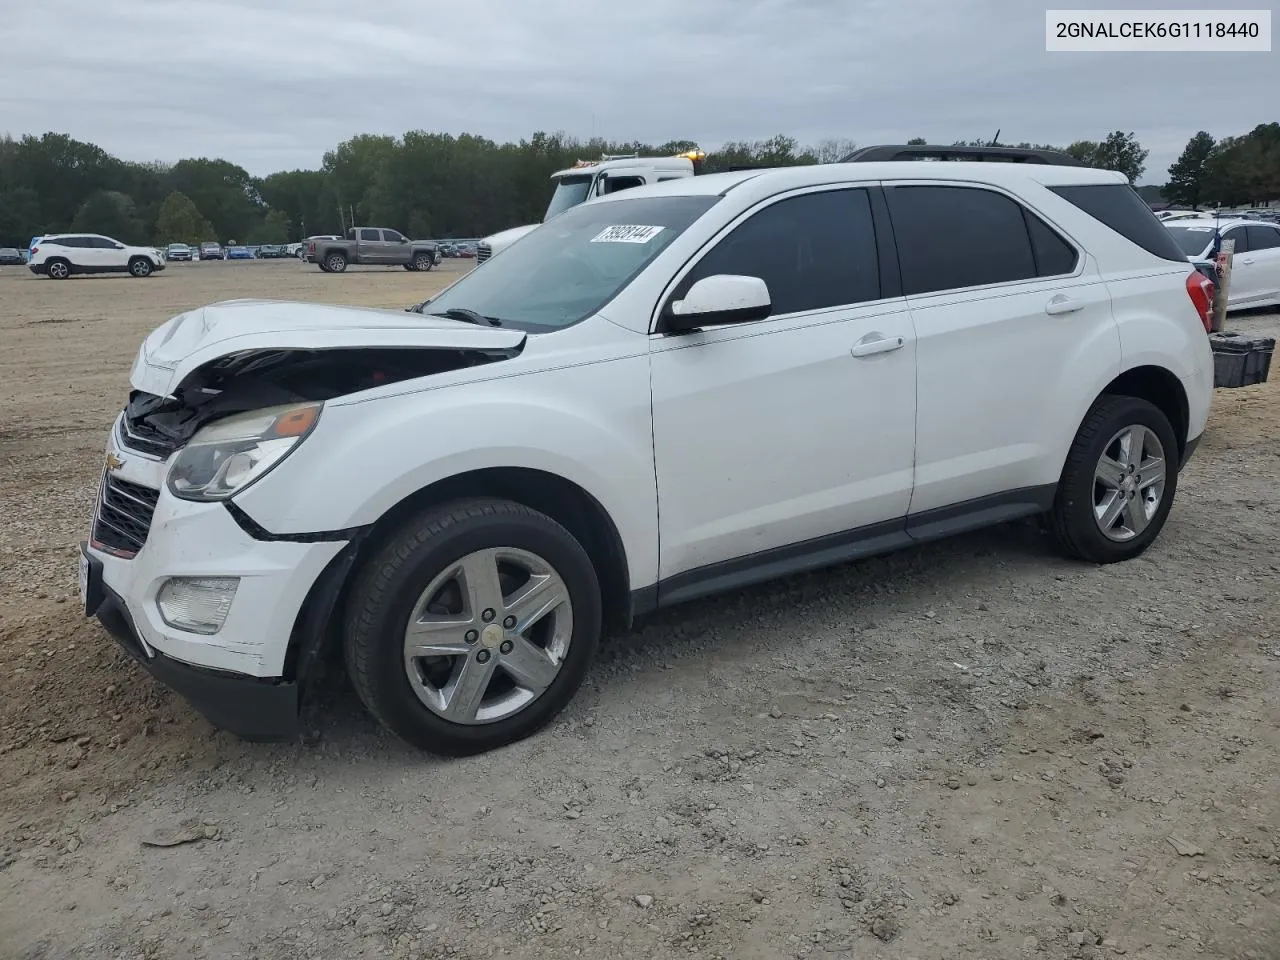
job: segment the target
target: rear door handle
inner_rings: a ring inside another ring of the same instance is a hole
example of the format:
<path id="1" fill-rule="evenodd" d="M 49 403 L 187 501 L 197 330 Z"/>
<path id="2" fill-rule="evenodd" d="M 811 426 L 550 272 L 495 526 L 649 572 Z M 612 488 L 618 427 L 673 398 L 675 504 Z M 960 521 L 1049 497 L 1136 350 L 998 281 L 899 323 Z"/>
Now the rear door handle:
<path id="1" fill-rule="evenodd" d="M 902 348 L 905 343 L 904 337 L 883 337 L 875 332 L 861 339 L 851 350 L 852 356 L 860 358 L 890 352 Z"/>
<path id="2" fill-rule="evenodd" d="M 1080 300 L 1074 299 L 1060 295 L 1053 298 L 1046 304 L 1045 309 L 1046 314 L 1053 315 L 1058 315 L 1070 313 L 1077 311 L 1083 308 L 1084 302 Z"/>
<path id="3" fill-rule="evenodd" d="M 1247 265 L 1248 264 L 1253 264 L 1256 260 L 1253 258 L 1245 258 L 1242 262 Z"/>

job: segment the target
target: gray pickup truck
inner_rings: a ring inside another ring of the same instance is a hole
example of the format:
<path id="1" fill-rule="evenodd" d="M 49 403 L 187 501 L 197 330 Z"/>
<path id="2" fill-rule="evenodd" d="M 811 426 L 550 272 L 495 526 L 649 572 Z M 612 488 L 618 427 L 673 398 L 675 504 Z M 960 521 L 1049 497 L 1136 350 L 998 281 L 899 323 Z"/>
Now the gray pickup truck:
<path id="1" fill-rule="evenodd" d="M 345 239 L 314 238 L 308 241 L 305 256 L 306 260 L 317 263 L 323 272 L 343 272 L 349 264 L 374 265 L 401 265 L 407 270 L 429 270 L 440 261 L 440 256 L 436 243 L 429 241 L 412 241 L 394 229 L 367 227 L 355 227 L 347 230 Z"/>

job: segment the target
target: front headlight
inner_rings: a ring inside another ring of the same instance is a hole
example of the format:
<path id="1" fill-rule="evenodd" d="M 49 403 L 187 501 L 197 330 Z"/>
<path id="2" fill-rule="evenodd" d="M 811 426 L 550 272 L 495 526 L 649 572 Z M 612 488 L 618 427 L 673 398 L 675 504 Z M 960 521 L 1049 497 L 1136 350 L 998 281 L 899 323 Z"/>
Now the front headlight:
<path id="1" fill-rule="evenodd" d="M 222 419 L 198 431 L 190 442 L 175 458 L 168 472 L 167 483 L 170 492 L 181 499 L 206 502 L 223 500 L 244 489 L 267 473 L 301 443 L 316 426 L 323 403 L 307 403 L 266 408 Z"/>

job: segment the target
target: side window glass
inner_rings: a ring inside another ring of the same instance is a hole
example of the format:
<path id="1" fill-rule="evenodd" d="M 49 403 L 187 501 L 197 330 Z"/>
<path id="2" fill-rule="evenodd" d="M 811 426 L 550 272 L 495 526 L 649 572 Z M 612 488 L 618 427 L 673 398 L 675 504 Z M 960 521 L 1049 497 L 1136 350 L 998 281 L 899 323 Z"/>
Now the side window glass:
<path id="1" fill-rule="evenodd" d="M 375 229 L 361 229 L 359 232 L 359 240 L 365 242 L 379 242 L 379 231 Z"/>
<path id="2" fill-rule="evenodd" d="M 400 243 L 403 239 L 402 235 L 398 232 L 393 230 L 383 230 L 382 232 L 384 241 L 392 243 Z"/>
<path id="3" fill-rule="evenodd" d="M 1049 277 L 1074 274 L 1079 257 L 1076 249 L 1072 246 L 1052 228 L 1030 210 L 1023 208 L 1026 223 L 1030 236 L 1038 277 Z"/>
<path id="4" fill-rule="evenodd" d="M 1259 250 L 1280 248 L 1280 229 L 1260 226 L 1249 226 L 1247 229 L 1249 249 L 1255 251 Z"/>
<path id="5" fill-rule="evenodd" d="M 904 295 L 909 295 L 1031 279 L 1037 276 L 1036 260 L 1022 207 L 1002 194 L 980 188 L 945 186 L 901 186 L 886 189 L 899 255 Z"/>
<path id="6" fill-rule="evenodd" d="M 1233 255 L 1238 255 L 1251 249 L 1245 227 L 1237 227 L 1226 231 L 1222 235 L 1224 240 L 1229 239 L 1234 241 L 1234 246 Z"/>
<path id="7" fill-rule="evenodd" d="M 681 282 L 673 299 L 680 299 L 697 280 L 719 274 L 749 275 L 763 279 L 769 288 L 773 316 L 871 301 L 880 298 L 878 261 L 870 199 L 865 189 L 845 189 L 806 194 L 778 201 L 751 216 L 720 241 Z"/>
<path id="8" fill-rule="evenodd" d="M 87 242 L 82 245 L 103 249 L 115 249 L 115 245 L 113 241 L 104 237 L 95 237 L 93 238 L 86 238 Z"/>
<path id="9" fill-rule="evenodd" d="M 614 193 L 623 190 L 638 187 L 644 185 L 644 180 L 640 177 L 630 176 L 628 177 L 610 177 L 605 181 L 606 185 L 606 193 Z"/>

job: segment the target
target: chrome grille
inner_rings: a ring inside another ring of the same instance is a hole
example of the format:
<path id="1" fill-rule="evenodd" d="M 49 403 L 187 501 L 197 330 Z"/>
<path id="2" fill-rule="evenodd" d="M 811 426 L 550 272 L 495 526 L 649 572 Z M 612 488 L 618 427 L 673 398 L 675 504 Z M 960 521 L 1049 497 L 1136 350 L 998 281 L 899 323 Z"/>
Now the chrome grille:
<path id="1" fill-rule="evenodd" d="M 127 415 L 120 417 L 117 437 L 123 447 L 164 460 L 175 450 L 175 445 L 153 430 L 139 424 L 130 425 Z"/>
<path id="2" fill-rule="evenodd" d="M 488 244 L 480 243 L 477 247 L 476 258 L 477 264 L 484 262 L 491 257 L 492 253 L 491 248 Z"/>
<path id="3" fill-rule="evenodd" d="M 146 542 L 160 492 L 107 474 L 102 481 L 93 529 L 93 540 L 115 553 L 134 556 Z"/>

